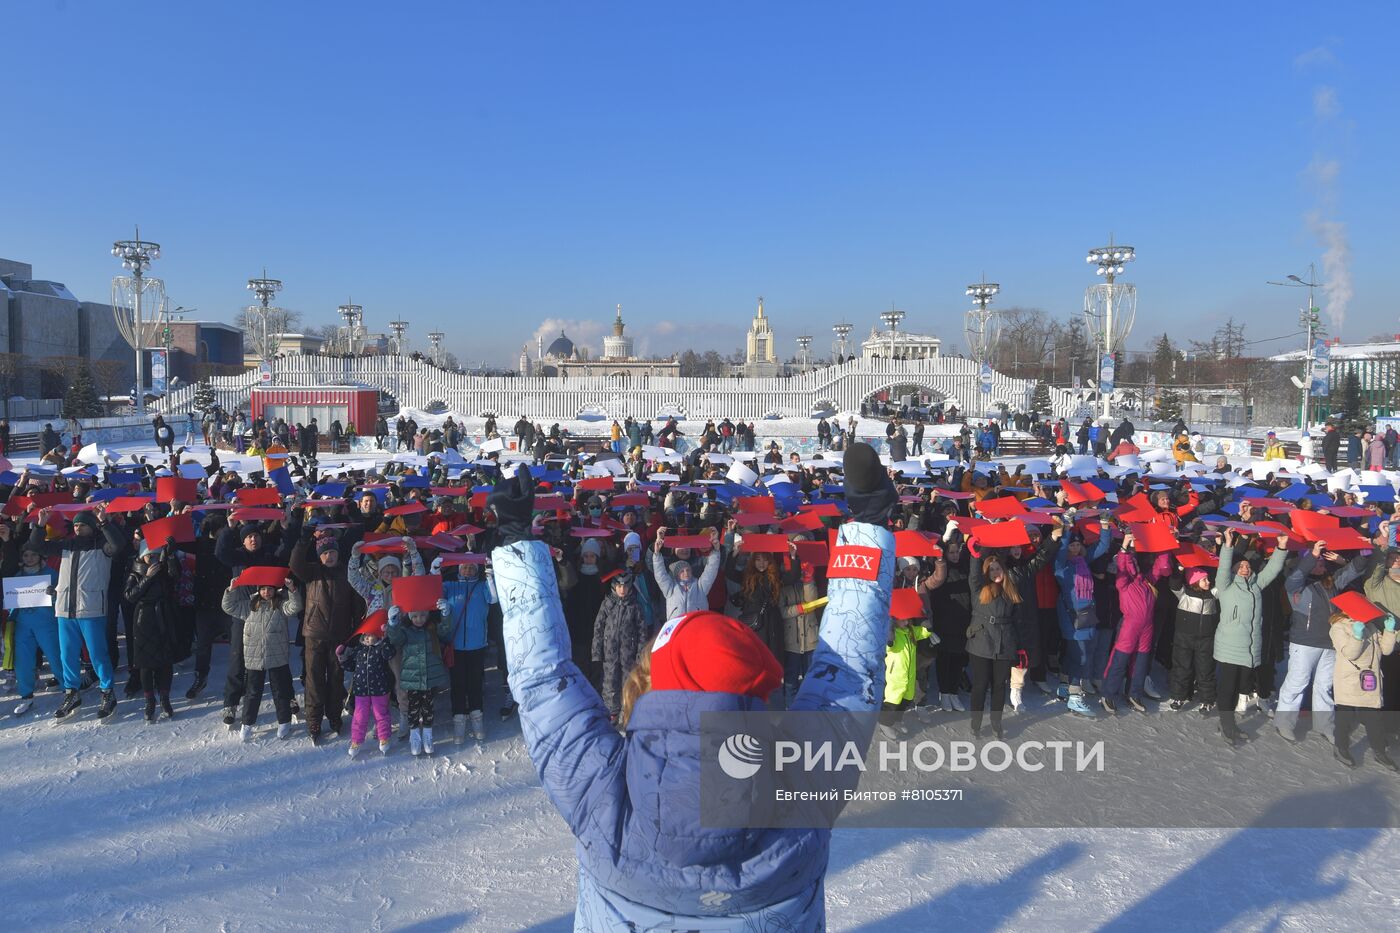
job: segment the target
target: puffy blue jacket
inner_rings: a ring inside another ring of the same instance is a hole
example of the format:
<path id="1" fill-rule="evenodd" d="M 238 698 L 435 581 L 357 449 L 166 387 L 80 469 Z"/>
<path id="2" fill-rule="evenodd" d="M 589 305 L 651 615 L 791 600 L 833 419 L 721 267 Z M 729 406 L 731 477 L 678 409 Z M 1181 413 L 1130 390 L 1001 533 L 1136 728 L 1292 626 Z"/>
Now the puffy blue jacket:
<path id="1" fill-rule="evenodd" d="M 485 647 L 487 640 L 487 624 L 490 605 L 498 602 L 489 579 L 479 576 L 470 580 L 443 581 L 443 597 L 450 606 L 445 615 L 454 623 L 450 642 L 455 650 L 475 650 Z"/>
<path id="2" fill-rule="evenodd" d="M 831 832 L 818 829 L 721 829 L 700 824 L 701 713 L 766 709 L 762 701 L 737 695 L 683 691 L 650 691 L 636 702 L 625 737 L 610 725 L 606 708 L 573 661 L 550 552 L 543 542 L 523 542 L 495 549 L 492 556 L 514 698 L 518 701 L 524 738 L 546 792 L 575 835 L 580 868 L 575 929 L 624 933 L 694 930 L 803 931 L 825 928 L 824 886 Z M 892 534 L 873 525 L 850 523 L 841 528 L 840 541 L 881 549 L 878 580 L 832 579 L 811 670 L 790 707 L 796 710 L 877 711 L 883 694 L 885 645 L 895 557 Z"/>

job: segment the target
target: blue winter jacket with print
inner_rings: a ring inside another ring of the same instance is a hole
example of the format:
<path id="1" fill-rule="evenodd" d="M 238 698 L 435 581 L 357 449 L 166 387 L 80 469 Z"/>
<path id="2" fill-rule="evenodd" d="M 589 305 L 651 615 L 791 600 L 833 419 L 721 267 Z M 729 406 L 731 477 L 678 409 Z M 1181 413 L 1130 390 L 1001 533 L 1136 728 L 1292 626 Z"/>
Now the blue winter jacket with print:
<path id="1" fill-rule="evenodd" d="M 502 605 L 511 690 L 519 705 L 524 738 L 545 790 L 575 836 L 580 867 L 575 929 L 608 933 L 651 931 L 802 931 L 825 929 L 824 886 L 831 832 L 819 829 L 719 829 L 700 824 L 701 713 L 766 709 L 762 701 L 732 694 L 655 690 L 638 699 L 625 736 L 611 726 L 606 708 L 573 661 L 550 552 L 544 543 L 531 541 L 496 548 L 492 555 L 497 593 Z M 883 696 L 885 647 L 894 564 L 893 536 L 886 529 L 850 522 L 840 530 L 840 542 L 879 548 L 881 556 L 877 580 L 833 579 L 811 668 L 822 675 L 805 678 L 791 709 L 876 712 Z"/>

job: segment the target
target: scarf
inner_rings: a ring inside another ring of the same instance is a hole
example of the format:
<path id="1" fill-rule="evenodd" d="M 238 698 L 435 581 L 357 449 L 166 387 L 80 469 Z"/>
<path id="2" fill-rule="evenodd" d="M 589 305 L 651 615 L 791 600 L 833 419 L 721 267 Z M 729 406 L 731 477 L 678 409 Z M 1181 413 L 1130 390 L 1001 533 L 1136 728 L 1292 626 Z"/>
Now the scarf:
<path id="1" fill-rule="evenodd" d="M 1077 602 L 1083 603 L 1092 601 L 1094 590 L 1093 578 L 1085 558 L 1081 556 L 1072 559 L 1071 567 L 1074 577 L 1074 594 Z"/>

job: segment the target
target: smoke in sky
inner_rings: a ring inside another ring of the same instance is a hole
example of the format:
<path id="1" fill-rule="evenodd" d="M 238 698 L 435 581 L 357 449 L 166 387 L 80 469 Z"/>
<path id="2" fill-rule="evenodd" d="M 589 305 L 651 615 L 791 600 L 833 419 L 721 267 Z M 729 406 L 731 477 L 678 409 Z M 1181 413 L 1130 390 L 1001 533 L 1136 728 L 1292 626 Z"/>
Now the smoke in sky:
<path id="1" fill-rule="evenodd" d="M 1347 225 L 1340 217 L 1339 205 L 1341 161 L 1336 152 L 1343 130 L 1341 105 L 1336 87 L 1320 83 L 1313 90 L 1313 128 L 1317 142 L 1314 156 L 1306 171 L 1313 188 L 1315 200 L 1313 206 L 1305 215 L 1306 225 L 1322 249 L 1323 306 L 1328 315 L 1331 335 L 1341 336 L 1349 305 L 1354 293 L 1351 270 L 1351 253 Z M 1330 44 L 1306 51 L 1295 59 L 1297 67 L 1329 66 L 1336 63 Z"/>

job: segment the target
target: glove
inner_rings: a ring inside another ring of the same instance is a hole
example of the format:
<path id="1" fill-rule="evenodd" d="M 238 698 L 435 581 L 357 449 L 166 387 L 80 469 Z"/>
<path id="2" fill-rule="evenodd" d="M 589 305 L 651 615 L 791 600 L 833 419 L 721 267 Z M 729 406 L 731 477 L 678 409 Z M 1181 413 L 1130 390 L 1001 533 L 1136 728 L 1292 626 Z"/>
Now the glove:
<path id="1" fill-rule="evenodd" d="M 1352 626 L 1352 636 L 1358 640 L 1363 640 L 1365 627 L 1364 623 L 1357 621 L 1353 621 Z"/>
<path id="2" fill-rule="evenodd" d="M 431 563 L 429 572 L 434 575 L 439 575 L 440 573 L 443 562 L 442 556 L 438 556 Z"/>
<path id="3" fill-rule="evenodd" d="M 342 644 L 335 649 L 335 655 L 338 660 L 343 660 L 347 651 L 347 646 Z"/>
<path id="4" fill-rule="evenodd" d="M 532 528 L 534 493 L 534 484 L 528 467 L 522 464 L 518 468 L 513 479 L 497 486 L 495 491 L 488 497 L 487 506 L 495 514 L 502 545 L 508 545 L 533 539 Z"/>
<path id="5" fill-rule="evenodd" d="M 898 502 L 898 495 L 892 482 L 873 448 L 861 441 L 847 449 L 843 457 L 846 497 L 854 521 L 884 526 L 888 522 L 890 514 Z"/>
<path id="6" fill-rule="evenodd" d="M 1396 631 L 1397 620 L 1394 615 L 1387 615 L 1384 625 L 1387 632 L 1392 632 Z"/>
<path id="7" fill-rule="evenodd" d="M 948 542 L 954 534 L 960 529 L 956 520 L 948 520 L 943 537 L 943 541 Z"/>
<path id="8" fill-rule="evenodd" d="M 402 613 L 400 607 L 396 606 L 391 606 L 388 612 L 388 625 L 392 626 L 399 624 Z"/>
<path id="9" fill-rule="evenodd" d="M 449 603 L 444 599 L 439 599 L 436 604 L 436 607 L 439 612 L 446 613 L 449 609 Z"/>
<path id="10" fill-rule="evenodd" d="M 936 633 L 930 632 L 927 639 L 928 646 L 938 646 L 941 642 L 941 638 Z"/>

